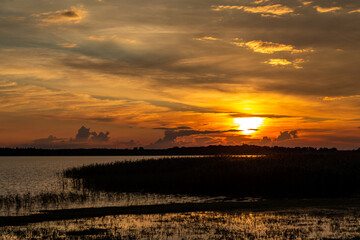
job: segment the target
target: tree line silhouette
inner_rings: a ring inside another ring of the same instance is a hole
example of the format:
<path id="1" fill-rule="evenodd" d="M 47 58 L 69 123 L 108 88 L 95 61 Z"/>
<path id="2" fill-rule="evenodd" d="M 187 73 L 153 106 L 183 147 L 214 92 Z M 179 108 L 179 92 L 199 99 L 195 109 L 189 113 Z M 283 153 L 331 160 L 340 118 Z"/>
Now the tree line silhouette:
<path id="1" fill-rule="evenodd" d="M 293 148 L 274 146 L 274 147 L 250 145 L 244 144 L 245 145 L 233 146 L 212 145 L 205 147 L 176 147 L 165 149 L 145 149 L 142 147 L 136 147 L 132 149 L 111 149 L 103 148 L 81 149 L 51 149 L 29 148 L 0 148 L 0 156 L 155 156 L 178 155 L 246 155 L 250 154 L 263 155 L 277 153 L 317 153 L 352 152 L 360 152 L 360 148 L 356 150 L 346 151 L 341 151 L 334 148 L 295 147 Z"/>

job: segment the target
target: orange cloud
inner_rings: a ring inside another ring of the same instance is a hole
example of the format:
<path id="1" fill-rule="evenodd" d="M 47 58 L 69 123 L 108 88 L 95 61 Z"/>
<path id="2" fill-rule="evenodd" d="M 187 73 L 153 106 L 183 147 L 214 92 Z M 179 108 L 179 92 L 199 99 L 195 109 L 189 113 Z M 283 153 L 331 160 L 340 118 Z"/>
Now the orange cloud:
<path id="1" fill-rule="evenodd" d="M 360 9 L 356 9 L 356 10 L 349 11 L 349 13 L 360 13 Z"/>
<path id="2" fill-rule="evenodd" d="M 304 60 L 302 59 L 297 59 L 293 61 L 290 61 L 286 59 L 268 59 L 270 60 L 263 62 L 275 67 L 280 66 L 294 65 L 292 66 L 295 68 L 302 68 L 299 64 L 304 62 Z"/>
<path id="3" fill-rule="evenodd" d="M 276 15 L 281 15 L 288 14 L 294 12 L 294 10 L 288 7 L 284 6 L 280 4 L 275 4 L 273 5 L 269 5 L 253 7 L 244 7 L 244 11 L 254 13 L 264 13 Z"/>
<path id="4" fill-rule="evenodd" d="M 66 48 L 73 48 L 77 46 L 77 44 L 73 43 L 60 43 L 56 45 Z"/>
<path id="5" fill-rule="evenodd" d="M 72 7 L 71 9 L 67 9 L 56 11 L 49 12 L 37 14 L 33 14 L 32 16 L 38 18 L 41 22 L 48 23 L 67 23 L 65 22 L 79 23 L 82 18 L 84 18 L 87 13 L 86 11 Z"/>
<path id="6" fill-rule="evenodd" d="M 205 36 L 200 38 L 195 38 L 195 40 L 203 41 L 208 40 L 214 41 L 219 39 L 209 36 Z"/>
<path id="7" fill-rule="evenodd" d="M 120 37 L 116 35 L 108 36 L 94 36 L 92 35 L 88 37 L 88 39 L 93 41 L 104 42 L 109 41 L 120 44 L 137 44 L 142 43 L 134 39 L 124 38 Z"/>
<path id="8" fill-rule="evenodd" d="M 325 8 L 318 6 L 314 6 L 314 7 L 318 12 L 323 13 L 332 12 L 337 11 L 343 9 L 340 7 L 335 7 Z"/>
<path id="9" fill-rule="evenodd" d="M 212 11 L 231 10 L 243 10 L 246 12 L 257 13 L 266 14 L 281 15 L 288 14 L 294 12 L 294 10 L 286 6 L 279 4 L 275 4 L 273 5 L 257 6 L 253 7 L 247 6 L 239 6 L 225 5 L 211 6 L 213 7 Z"/>
<path id="10" fill-rule="evenodd" d="M 231 43 L 237 46 L 249 48 L 255 52 L 270 54 L 277 52 L 289 52 L 294 53 L 309 52 L 313 52 L 313 50 L 311 49 L 297 49 L 293 46 L 279 43 L 269 42 L 264 41 L 260 40 L 252 40 L 254 41 L 244 42 L 233 42 Z"/>
<path id="11" fill-rule="evenodd" d="M 228 10 L 236 9 L 234 10 L 241 10 L 245 7 L 243 6 L 238 6 L 222 5 L 217 5 L 219 6 L 213 5 L 212 7 L 213 9 L 211 10 L 215 11 Z"/>
<path id="12" fill-rule="evenodd" d="M 286 60 L 288 59 L 270 59 L 267 61 L 264 62 L 273 66 L 282 66 L 291 65 L 292 63 L 293 62 Z"/>
<path id="13" fill-rule="evenodd" d="M 312 1 L 301 1 L 301 2 L 304 6 L 309 5 L 313 3 Z"/>

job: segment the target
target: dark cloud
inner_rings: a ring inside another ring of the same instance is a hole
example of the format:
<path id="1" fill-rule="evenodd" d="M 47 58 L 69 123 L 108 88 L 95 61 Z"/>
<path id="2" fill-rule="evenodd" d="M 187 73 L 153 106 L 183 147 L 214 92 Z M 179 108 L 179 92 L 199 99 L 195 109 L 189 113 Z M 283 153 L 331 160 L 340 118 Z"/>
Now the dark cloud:
<path id="1" fill-rule="evenodd" d="M 90 132 L 90 128 L 86 128 L 85 126 L 82 126 L 78 131 L 77 133 L 74 141 L 83 142 L 89 141 L 102 142 L 107 142 L 109 139 L 109 132 L 104 133 L 102 132 L 97 133 L 95 132 Z"/>
<path id="2" fill-rule="evenodd" d="M 42 138 L 33 140 L 33 144 L 36 145 L 49 145 L 59 143 L 63 143 L 65 140 L 65 138 L 58 138 L 51 135 L 47 138 Z"/>
<path id="3" fill-rule="evenodd" d="M 78 131 L 75 138 L 75 141 L 87 141 L 89 138 L 91 134 L 90 132 L 90 128 L 85 128 L 87 127 L 82 126 Z"/>
<path id="4" fill-rule="evenodd" d="M 62 12 L 61 11 L 60 15 L 71 18 L 76 18 L 80 17 L 76 11 L 70 10 L 66 10 Z"/>
<path id="5" fill-rule="evenodd" d="M 58 138 L 51 135 L 47 138 L 42 138 L 33 140 L 32 143 L 23 145 L 20 147 L 26 147 L 49 148 L 90 148 L 102 146 L 103 147 L 110 145 L 107 145 L 110 138 L 109 136 L 109 132 L 104 133 L 103 131 L 98 133 L 90 131 L 90 128 L 85 128 L 87 127 L 83 126 L 77 130 L 78 131 L 74 139 L 72 138 Z"/>
<path id="6" fill-rule="evenodd" d="M 161 130 L 189 130 L 192 128 L 185 126 L 180 126 L 178 127 L 171 128 L 163 127 L 154 128 L 152 129 Z"/>
<path id="7" fill-rule="evenodd" d="M 121 148 L 123 149 L 128 148 L 132 148 L 136 147 L 141 146 L 141 144 L 134 140 L 129 140 L 131 141 L 127 141 L 123 142 L 119 141 L 114 142 L 114 146 L 117 148 Z"/>
<path id="8" fill-rule="evenodd" d="M 249 117 L 253 117 L 270 118 L 296 118 L 297 116 L 284 115 L 270 114 L 255 114 L 239 113 L 233 113 L 229 116 L 236 118 Z"/>
<path id="9" fill-rule="evenodd" d="M 272 142 L 272 140 L 268 137 L 266 136 L 262 138 L 261 142 L 262 144 L 266 144 Z"/>
<path id="10" fill-rule="evenodd" d="M 298 138 L 297 134 L 297 130 L 292 130 L 294 131 L 288 131 L 280 132 L 280 134 L 276 139 L 276 141 L 281 141 L 293 139 Z"/>
<path id="11" fill-rule="evenodd" d="M 191 136 L 196 135 L 213 135 L 225 133 L 230 132 L 239 132 L 239 130 L 232 129 L 224 131 L 216 131 L 202 130 L 204 131 L 190 129 L 192 130 L 165 130 L 164 135 L 164 137 L 157 140 L 156 142 L 145 147 L 148 148 L 167 148 L 172 147 L 176 144 L 175 140 L 179 137 Z"/>
<path id="12" fill-rule="evenodd" d="M 273 139 L 269 138 L 269 137 L 265 136 L 257 143 L 258 142 L 253 142 L 254 144 L 258 144 L 258 143 L 262 144 L 277 143 L 283 141 L 294 139 L 298 138 L 298 130 L 294 130 L 290 131 L 280 131 L 280 134 L 277 138 Z"/>
<path id="13" fill-rule="evenodd" d="M 91 140 L 97 142 L 107 142 L 109 139 L 109 132 L 103 133 L 104 132 L 100 132 L 98 135 L 96 132 L 92 132 L 91 135 L 92 135 Z"/>

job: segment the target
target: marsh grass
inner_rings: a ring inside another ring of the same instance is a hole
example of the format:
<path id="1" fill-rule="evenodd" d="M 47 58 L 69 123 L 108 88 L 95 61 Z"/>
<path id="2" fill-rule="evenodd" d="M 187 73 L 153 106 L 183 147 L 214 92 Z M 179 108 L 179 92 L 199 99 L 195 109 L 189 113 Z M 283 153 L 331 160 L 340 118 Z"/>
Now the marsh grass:
<path id="1" fill-rule="evenodd" d="M 77 204 L 83 203 L 89 201 L 93 201 L 98 197 L 99 193 L 82 192 L 84 193 L 63 192 L 59 193 L 51 192 L 42 193 L 35 195 L 29 193 L 25 194 L 19 194 L 0 196 L 0 210 L 4 215 L 4 213 L 11 214 L 20 214 L 24 213 L 43 209 L 54 208 L 63 208 L 70 204 L 79 203 Z"/>
<path id="2" fill-rule="evenodd" d="M 334 153 L 318 154 L 279 154 L 259 157 L 255 158 L 251 157 L 221 156 L 194 158 L 167 158 L 146 160 L 135 162 L 120 162 L 104 164 L 97 164 L 64 170 L 63 176 L 77 181 L 81 180 L 84 189 L 90 189 L 94 191 L 125 192 L 145 192 L 169 194 L 183 194 L 216 196 L 277 198 L 286 197 L 294 198 L 321 197 L 337 197 L 358 196 L 360 192 L 360 155 L 356 153 Z"/>

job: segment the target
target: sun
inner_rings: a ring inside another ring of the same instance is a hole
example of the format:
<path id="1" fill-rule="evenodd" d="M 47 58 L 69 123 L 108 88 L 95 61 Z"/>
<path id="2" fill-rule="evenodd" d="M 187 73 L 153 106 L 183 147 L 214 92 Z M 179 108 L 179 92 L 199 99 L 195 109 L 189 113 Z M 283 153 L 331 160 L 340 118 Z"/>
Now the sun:
<path id="1" fill-rule="evenodd" d="M 245 117 L 243 118 L 234 118 L 233 120 L 234 124 L 235 124 L 239 125 L 238 129 L 242 131 L 243 134 L 251 134 L 255 132 L 262 124 L 264 120 L 264 118 L 256 117 Z"/>

